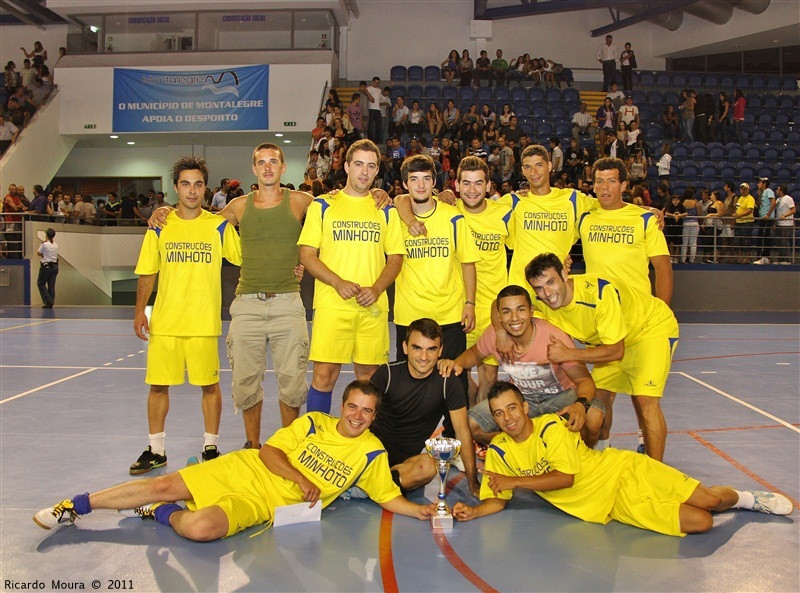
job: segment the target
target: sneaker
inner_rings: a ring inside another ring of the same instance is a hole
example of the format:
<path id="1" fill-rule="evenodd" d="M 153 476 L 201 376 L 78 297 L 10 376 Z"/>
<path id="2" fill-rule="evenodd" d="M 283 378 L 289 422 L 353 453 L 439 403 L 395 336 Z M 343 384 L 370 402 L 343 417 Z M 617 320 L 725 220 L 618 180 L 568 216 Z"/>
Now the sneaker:
<path id="1" fill-rule="evenodd" d="M 190 456 L 187 461 L 186 464 L 187 467 L 200 463 L 200 460 L 195 456 Z"/>
<path id="2" fill-rule="evenodd" d="M 201 456 L 203 461 L 209 461 L 218 458 L 220 454 L 216 445 L 208 445 L 205 446 Z"/>
<path id="3" fill-rule="evenodd" d="M 766 265 L 770 264 L 770 260 L 767 257 L 763 257 L 753 262 L 753 264 L 758 265 Z"/>
<path id="4" fill-rule="evenodd" d="M 465 472 L 465 468 L 462 457 L 460 453 L 450 461 L 451 467 L 456 467 L 460 472 Z"/>
<path id="5" fill-rule="evenodd" d="M 139 507 L 132 509 L 122 509 L 117 512 L 124 517 L 129 518 L 141 517 L 143 519 L 155 519 L 155 510 L 160 506 L 167 503 L 163 502 L 158 502 L 150 505 Z"/>
<path id="6" fill-rule="evenodd" d="M 790 500 L 781 494 L 763 491 L 749 491 L 755 497 L 755 503 L 752 510 L 768 514 L 785 515 L 790 515 L 793 511 L 793 506 Z"/>
<path id="7" fill-rule="evenodd" d="M 67 499 L 53 506 L 39 511 L 33 517 L 33 521 L 43 529 L 50 530 L 58 525 L 66 522 L 73 523 L 78 517 L 71 500 Z"/>
<path id="8" fill-rule="evenodd" d="M 243 449 L 260 449 L 261 445 L 257 443 L 255 446 L 249 440 L 244 444 Z"/>
<path id="9" fill-rule="evenodd" d="M 479 459 L 485 459 L 488 450 L 487 446 L 476 442 L 475 444 L 476 458 Z"/>
<path id="10" fill-rule="evenodd" d="M 636 452 L 640 454 L 646 454 L 646 451 L 644 443 L 640 443 L 637 447 Z"/>
<path id="11" fill-rule="evenodd" d="M 131 465 L 129 472 L 132 475 L 137 475 L 149 472 L 154 469 L 167 465 L 167 459 L 166 454 L 161 455 L 153 453 L 150 446 L 148 446 L 135 463 Z"/>

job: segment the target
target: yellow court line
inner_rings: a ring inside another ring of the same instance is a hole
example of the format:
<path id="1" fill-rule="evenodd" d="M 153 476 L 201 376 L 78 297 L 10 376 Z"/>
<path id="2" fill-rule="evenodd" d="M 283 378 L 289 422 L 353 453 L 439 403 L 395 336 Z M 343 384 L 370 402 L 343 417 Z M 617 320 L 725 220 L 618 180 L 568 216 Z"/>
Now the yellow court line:
<path id="1" fill-rule="evenodd" d="M 10 330 L 23 328 L 30 327 L 42 324 L 50 323 L 61 320 L 59 319 L 53 319 L 49 320 L 46 320 L 33 323 L 5 328 L 0 329 L 0 332 L 2 332 Z"/>
<path id="2" fill-rule="evenodd" d="M 97 370 L 96 368 L 91 368 L 81 372 L 41 386 L 19 394 L 0 400 L 0 404 L 3 404 L 41 390 L 61 383 Z"/>
<path id="3" fill-rule="evenodd" d="M 678 372 L 678 374 L 707 388 L 762 415 L 773 420 L 778 423 L 800 434 L 800 428 L 797 427 L 761 409 L 725 392 L 687 374 L 683 372 Z"/>

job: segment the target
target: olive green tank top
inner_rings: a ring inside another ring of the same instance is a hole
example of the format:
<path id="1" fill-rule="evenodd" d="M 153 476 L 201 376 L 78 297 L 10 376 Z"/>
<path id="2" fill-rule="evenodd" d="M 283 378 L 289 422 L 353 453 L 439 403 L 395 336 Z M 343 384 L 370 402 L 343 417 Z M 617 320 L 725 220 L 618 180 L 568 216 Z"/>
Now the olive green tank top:
<path id="1" fill-rule="evenodd" d="M 299 292 L 300 288 L 299 280 L 294 276 L 294 268 L 299 262 L 299 248 L 297 243 L 302 226 L 292 212 L 290 204 L 290 189 L 284 189 L 281 204 L 267 209 L 256 208 L 254 204 L 255 191 L 247 195 L 245 210 L 239 225 L 242 253 L 242 264 L 236 294 L 248 294 L 262 292 L 282 293 Z"/>

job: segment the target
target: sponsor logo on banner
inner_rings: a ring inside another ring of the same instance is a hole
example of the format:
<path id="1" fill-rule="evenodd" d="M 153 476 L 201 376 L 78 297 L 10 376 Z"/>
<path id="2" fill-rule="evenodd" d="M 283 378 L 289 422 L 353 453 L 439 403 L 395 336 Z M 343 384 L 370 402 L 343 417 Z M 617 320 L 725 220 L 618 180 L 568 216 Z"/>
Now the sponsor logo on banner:
<path id="1" fill-rule="evenodd" d="M 240 130 L 268 130 L 268 101 L 269 65 L 225 69 L 176 72 L 114 68 L 114 91 L 113 132 L 223 131 Z"/>

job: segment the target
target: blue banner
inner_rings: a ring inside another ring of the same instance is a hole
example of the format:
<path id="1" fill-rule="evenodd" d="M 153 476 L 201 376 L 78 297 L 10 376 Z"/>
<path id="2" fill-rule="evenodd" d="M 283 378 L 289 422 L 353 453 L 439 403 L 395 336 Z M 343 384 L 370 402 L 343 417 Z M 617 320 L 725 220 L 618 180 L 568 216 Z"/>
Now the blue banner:
<path id="1" fill-rule="evenodd" d="M 114 93 L 113 132 L 142 132 L 268 130 L 268 109 L 269 65 L 260 65 L 216 70 L 175 72 L 114 68 Z"/>

